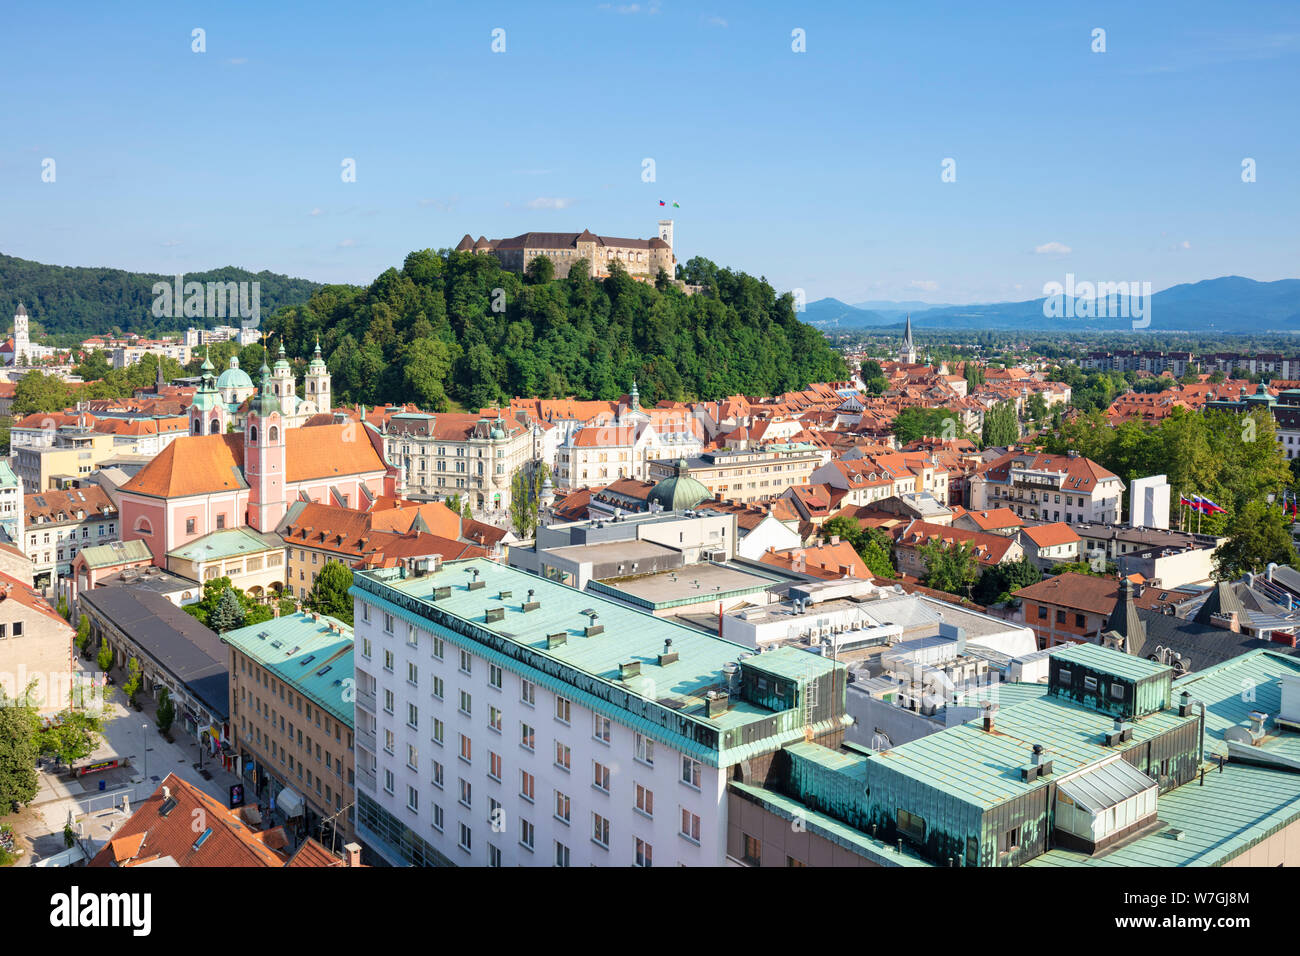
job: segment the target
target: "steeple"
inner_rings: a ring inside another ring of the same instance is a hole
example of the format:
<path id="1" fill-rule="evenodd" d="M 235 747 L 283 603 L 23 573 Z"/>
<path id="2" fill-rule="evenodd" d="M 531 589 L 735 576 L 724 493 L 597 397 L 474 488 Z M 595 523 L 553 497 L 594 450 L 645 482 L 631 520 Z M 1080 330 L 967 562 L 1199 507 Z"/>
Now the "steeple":
<path id="1" fill-rule="evenodd" d="M 906 317 L 904 337 L 901 349 L 899 355 L 899 361 L 905 364 L 915 364 L 917 359 L 917 351 L 915 347 L 910 319 L 910 311 Z"/>
<path id="2" fill-rule="evenodd" d="M 630 395 L 632 412 L 636 412 L 640 411 L 639 391 L 635 380 L 633 380 Z"/>
<path id="3" fill-rule="evenodd" d="M 1135 586 L 1128 577 L 1120 579 L 1116 602 L 1106 625 L 1105 631 L 1115 633 L 1124 638 L 1123 649 L 1130 655 L 1141 657 L 1146 636 L 1145 624 L 1139 616 L 1135 603 Z"/>

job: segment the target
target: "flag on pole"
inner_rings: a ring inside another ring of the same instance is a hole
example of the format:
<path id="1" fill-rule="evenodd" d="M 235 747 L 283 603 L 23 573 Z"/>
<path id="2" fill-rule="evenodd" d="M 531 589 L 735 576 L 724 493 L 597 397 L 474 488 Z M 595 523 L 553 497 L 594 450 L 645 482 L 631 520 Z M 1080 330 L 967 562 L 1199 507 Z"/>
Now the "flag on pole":
<path id="1" fill-rule="evenodd" d="M 666 205 L 666 201 L 661 200 L 659 202 L 658 200 L 658 205 L 662 207 Z"/>
<path id="2" fill-rule="evenodd" d="M 1205 514 L 1210 514 L 1225 513 L 1226 509 L 1218 505 L 1208 498 L 1202 497 L 1200 500 Z"/>
<path id="3" fill-rule="evenodd" d="M 673 201 L 672 204 L 673 208 L 680 208 L 679 204 L 677 201 Z"/>
<path id="4" fill-rule="evenodd" d="M 1189 507 L 1194 508 L 1197 506 L 1185 496 L 1180 496 L 1180 507 Z"/>

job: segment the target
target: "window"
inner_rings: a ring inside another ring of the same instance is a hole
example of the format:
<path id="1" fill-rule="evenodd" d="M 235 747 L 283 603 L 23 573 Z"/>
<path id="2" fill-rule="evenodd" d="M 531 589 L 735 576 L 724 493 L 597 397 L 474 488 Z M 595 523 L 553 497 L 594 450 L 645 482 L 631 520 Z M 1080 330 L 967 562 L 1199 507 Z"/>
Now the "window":
<path id="1" fill-rule="evenodd" d="M 640 838 L 636 838 L 636 845 L 635 865 L 638 867 L 648 868 L 652 866 L 652 848 L 650 844 Z"/>
<path id="2" fill-rule="evenodd" d="M 761 866 L 762 844 L 760 840 L 745 833 L 744 838 L 743 861 L 753 866 Z"/>
<path id="3" fill-rule="evenodd" d="M 535 706 L 535 695 L 536 685 L 529 680 L 521 679 L 521 702 L 531 706 Z"/>
<path id="4" fill-rule="evenodd" d="M 390 672 L 394 670 L 394 656 L 392 650 L 384 650 L 384 669 Z"/>
<path id="5" fill-rule="evenodd" d="M 472 700 L 471 695 L 467 692 L 462 690 L 460 693 L 460 712 L 468 716 L 472 714 Z"/>
<path id="6" fill-rule="evenodd" d="M 594 717 L 594 727 L 593 736 L 597 739 L 609 744 L 611 738 L 611 723 L 609 718 L 596 714 Z"/>
<path id="7" fill-rule="evenodd" d="M 433 775 L 432 779 L 433 785 L 440 789 L 444 788 L 444 768 L 441 763 L 434 761 L 432 765 L 433 767 Z"/>
<path id="8" fill-rule="evenodd" d="M 395 751 L 395 733 L 390 729 L 385 729 L 384 734 L 384 751 L 392 755 Z"/>
<path id="9" fill-rule="evenodd" d="M 462 823 L 459 826 L 460 833 L 459 842 L 459 847 L 467 852 L 471 850 L 471 832 L 469 828 L 466 824 Z M 499 865 L 499 857 L 497 865 Z"/>
<path id="10" fill-rule="evenodd" d="M 1074 623 L 1076 627 L 1083 628 L 1085 625 L 1085 618 L 1083 614 L 1076 613 L 1074 616 Z"/>
<path id="11" fill-rule="evenodd" d="M 556 719 L 566 724 L 570 723 L 570 712 L 571 708 L 569 699 L 557 695 L 556 700 L 555 714 Z"/>
<path id="12" fill-rule="evenodd" d="M 467 675 L 472 673 L 472 655 L 467 651 L 462 648 L 459 652 L 459 670 Z"/>
<path id="13" fill-rule="evenodd" d="M 444 727 L 443 722 L 439 719 L 435 718 L 433 722 L 433 733 L 432 740 L 440 745 L 444 743 Z"/>
<path id="14" fill-rule="evenodd" d="M 791 856 L 787 856 L 786 866 L 789 868 L 805 868 L 807 864 Z"/>
<path id="15" fill-rule="evenodd" d="M 459 778 L 459 785 L 460 793 L 459 802 L 464 806 L 468 808 L 472 807 L 472 784 L 462 778 Z"/>
<path id="16" fill-rule="evenodd" d="M 393 618 L 390 614 L 386 613 L 384 615 L 384 631 L 390 634 L 393 633 Z"/>
<path id="17" fill-rule="evenodd" d="M 531 726 L 521 723 L 520 727 L 521 731 L 520 743 L 523 748 L 530 751 L 535 751 L 535 730 Z"/>
<path id="18" fill-rule="evenodd" d="M 1110 696 L 1116 700 L 1123 700 L 1125 696 L 1125 686 L 1122 682 L 1116 681 L 1112 681 L 1109 686 Z"/>
<path id="19" fill-rule="evenodd" d="M 521 819 L 520 834 L 520 844 L 531 852 L 534 848 L 534 825 L 527 820 Z"/>
<path id="20" fill-rule="evenodd" d="M 394 776 L 392 770 L 385 770 L 384 777 L 384 791 L 391 794 L 394 792 Z"/>
<path id="21" fill-rule="evenodd" d="M 502 766 L 502 759 L 499 754 L 489 751 L 489 763 L 488 776 L 499 782 L 501 780 Z"/>
<path id="22" fill-rule="evenodd" d="M 502 668 L 494 664 L 489 664 L 489 685 L 497 689 L 501 689 L 503 682 L 503 672 Z"/>
<path id="23" fill-rule="evenodd" d="M 503 721 L 503 715 L 501 711 L 494 706 L 489 706 L 489 727 L 499 733 L 502 731 Z"/>
<path id="24" fill-rule="evenodd" d="M 924 842 L 925 838 L 926 824 L 923 817 L 900 808 L 897 812 L 897 826 L 900 833 L 905 836 L 918 842 Z"/>
<path id="25" fill-rule="evenodd" d="M 566 795 L 557 790 L 555 793 L 555 817 L 566 824 L 570 823 L 570 798 Z"/>
<path id="26" fill-rule="evenodd" d="M 1014 827 L 1000 834 L 998 844 L 998 849 L 1000 854 L 1004 854 L 1009 853 L 1019 848 L 1021 835 L 1020 827 Z"/>
<path id="27" fill-rule="evenodd" d="M 418 769 L 418 749 L 413 745 L 408 744 L 407 766 L 413 769 Z"/>
<path id="28" fill-rule="evenodd" d="M 682 782 L 695 789 L 700 789 L 701 783 L 701 763 L 687 756 L 682 755 L 682 774 L 681 778 Z"/>
<path id="29" fill-rule="evenodd" d="M 598 762 L 593 762 L 593 786 L 602 791 L 608 793 L 610 789 L 610 771 L 608 767 Z"/>
<path id="30" fill-rule="evenodd" d="M 444 699 L 444 682 L 442 678 L 435 676 L 433 679 L 433 695 L 436 699 L 440 700 Z"/>
<path id="31" fill-rule="evenodd" d="M 1068 684 L 1072 682 L 1072 673 L 1069 669 L 1061 668 L 1058 672 L 1058 681 L 1063 684 Z"/>
<path id="32" fill-rule="evenodd" d="M 467 763 L 472 763 L 472 740 L 464 734 L 460 734 L 460 758 Z"/>
<path id="33" fill-rule="evenodd" d="M 408 710 L 407 725 L 413 728 L 418 728 L 419 724 L 418 715 L 418 707 L 413 703 L 408 703 Z"/>
<path id="34" fill-rule="evenodd" d="M 488 848 L 488 866 L 499 868 L 502 864 L 501 852 L 499 848 L 489 843 Z"/>
<path id="35" fill-rule="evenodd" d="M 432 808 L 432 826 L 439 832 L 443 832 L 444 826 L 444 813 L 442 807 L 435 804 Z"/>
<path id="36" fill-rule="evenodd" d="M 1090 676 L 1085 676 L 1084 681 L 1084 690 L 1088 692 L 1096 692 L 1098 688 L 1098 678 Z"/>
<path id="37" fill-rule="evenodd" d="M 700 817 L 685 808 L 681 808 L 681 835 L 691 841 L 698 844 L 700 841 Z"/>
<path id="38" fill-rule="evenodd" d="M 637 810 L 647 816 L 653 816 L 653 792 L 638 783 L 635 786 L 635 792 L 636 806 Z"/>
<path id="39" fill-rule="evenodd" d="M 610 829 L 610 824 L 608 819 L 598 814 L 593 813 L 593 827 L 592 840 L 598 845 L 607 849 L 609 845 Z"/>
<path id="40" fill-rule="evenodd" d="M 418 811 L 418 791 L 413 787 L 408 785 L 408 793 L 407 808 L 413 811 Z"/>
<path id="41" fill-rule="evenodd" d="M 555 867 L 570 867 L 570 851 L 568 847 L 558 842 L 555 843 Z"/>
<path id="42" fill-rule="evenodd" d="M 521 786 L 520 795 L 531 802 L 535 799 L 535 777 L 526 771 L 521 771 Z"/>
<path id="43" fill-rule="evenodd" d="M 192 518 L 186 518 L 186 534 L 194 534 L 196 527 L 196 519 Z M 48 534 L 45 539 L 48 543 Z"/>
<path id="44" fill-rule="evenodd" d="M 1037 608 L 1037 619 L 1046 621 L 1048 617 L 1047 608 L 1043 606 L 1039 605 Z"/>
<path id="45" fill-rule="evenodd" d="M 445 647 L 444 642 L 440 637 L 433 636 L 432 641 L 432 656 L 436 659 L 443 660 Z"/>
<path id="46" fill-rule="evenodd" d="M 556 740 L 555 759 L 555 765 L 567 771 L 570 770 L 571 751 L 568 746 Z"/>
<path id="47" fill-rule="evenodd" d="M 637 760 L 653 767 L 654 757 L 654 741 L 639 733 L 635 735 L 635 755 Z"/>
<path id="48" fill-rule="evenodd" d="M 1056 611 L 1056 615 L 1055 619 L 1057 624 L 1064 624 L 1066 620 L 1066 615 L 1064 611 L 1059 609 Z"/>

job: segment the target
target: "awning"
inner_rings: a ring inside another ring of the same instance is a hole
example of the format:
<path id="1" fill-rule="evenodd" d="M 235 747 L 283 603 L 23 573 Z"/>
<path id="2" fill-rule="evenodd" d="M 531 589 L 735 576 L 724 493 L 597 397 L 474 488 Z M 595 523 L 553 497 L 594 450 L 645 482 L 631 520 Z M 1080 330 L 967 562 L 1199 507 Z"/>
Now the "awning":
<path id="1" fill-rule="evenodd" d="M 290 789 L 286 788 L 279 793 L 276 803 L 277 808 L 284 812 L 286 818 L 294 818 L 302 815 L 303 809 L 303 802 L 302 797 Z"/>

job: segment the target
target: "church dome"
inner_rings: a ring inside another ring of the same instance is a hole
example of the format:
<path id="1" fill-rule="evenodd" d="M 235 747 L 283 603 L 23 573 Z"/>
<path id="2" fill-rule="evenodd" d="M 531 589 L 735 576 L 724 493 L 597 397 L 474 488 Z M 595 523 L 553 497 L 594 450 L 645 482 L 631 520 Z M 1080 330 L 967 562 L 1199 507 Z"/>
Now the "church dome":
<path id="1" fill-rule="evenodd" d="M 239 361 L 237 356 L 232 356 L 230 360 L 230 367 L 219 376 L 217 383 L 218 389 L 238 389 L 245 388 L 252 389 L 254 384 L 248 374 L 239 368 Z"/>
<path id="2" fill-rule="evenodd" d="M 679 459 L 676 465 L 677 474 L 657 483 L 648 495 L 648 503 L 657 504 L 665 510 L 685 510 L 693 508 L 702 502 L 711 498 L 712 494 L 703 484 L 689 475 L 689 468 L 685 459 Z"/>

